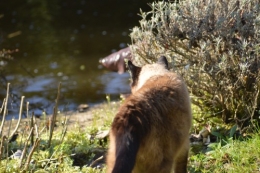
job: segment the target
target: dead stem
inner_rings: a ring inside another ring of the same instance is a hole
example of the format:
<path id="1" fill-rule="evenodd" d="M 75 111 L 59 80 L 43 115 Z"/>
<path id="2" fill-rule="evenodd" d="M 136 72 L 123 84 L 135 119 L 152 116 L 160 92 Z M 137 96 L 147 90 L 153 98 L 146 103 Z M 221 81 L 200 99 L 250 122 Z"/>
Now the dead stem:
<path id="1" fill-rule="evenodd" d="M 29 115 L 28 117 L 29 113 L 29 102 L 27 102 L 26 105 L 26 116 L 28 119 Z"/>
<path id="2" fill-rule="evenodd" d="M 24 96 L 21 97 L 20 109 L 19 114 L 19 118 L 15 128 L 9 138 L 9 140 L 14 136 L 17 131 L 21 121 L 22 115 L 22 110 L 24 98 Z"/>
<path id="3" fill-rule="evenodd" d="M 31 120 L 30 123 L 30 127 L 31 129 L 34 128 L 34 112 L 32 112 Z M 34 132 L 33 130 L 31 137 L 31 147 L 34 143 Z"/>
<path id="4" fill-rule="evenodd" d="M 7 112 L 7 107 L 9 95 L 10 82 L 9 84 L 8 82 L 7 87 L 6 97 L 5 100 L 4 109 L 2 121 L 0 129 L 0 137 L 2 137 L 3 128 L 4 128 L 5 119 Z"/>
<path id="5" fill-rule="evenodd" d="M 22 163 L 23 159 L 25 156 L 28 144 L 29 140 L 30 139 L 34 129 L 32 127 L 30 131 L 30 132 L 25 142 L 24 148 L 21 156 L 20 161 L 19 168 L 23 167 L 22 166 Z"/>
<path id="6" fill-rule="evenodd" d="M 27 159 L 25 163 L 25 164 L 24 168 L 22 172 L 26 172 L 30 163 L 32 156 L 35 150 L 38 146 L 40 141 L 40 138 L 36 138 L 34 145 L 32 147 Z"/>
<path id="7" fill-rule="evenodd" d="M 61 83 L 59 83 L 57 97 L 55 101 L 55 105 L 52 117 L 50 118 L 51 122 L 50 123 L 49 134 L 50 134 L 48 143 L 48 147 L 50 147 L 53 133 L 54 128 L 56 120 L 57 113 L 58 109 L 58 103 L 60 95 Z"/>
<path id="8" fill-rule="evenodd" d="M 12 124 L 13 118 L 9 123 L 8 132 L 7 138 L 8 140 L 9 136 Z M 7 139 L 6 146 L 6 158 L 8 158 L 9 148 L 8 142 L 9 143 Z M 7 167 L 9 160 L 10 159 L 6 159 L 5 171 L 3 172 L 6 172 Z"/>
<path id="9" fill-rule="evenodd" d="M 2 105 L 0 109 L 0 114 L 1 114 L 4 107 L 5 101 L 7 99 L 4 98 Z"/>

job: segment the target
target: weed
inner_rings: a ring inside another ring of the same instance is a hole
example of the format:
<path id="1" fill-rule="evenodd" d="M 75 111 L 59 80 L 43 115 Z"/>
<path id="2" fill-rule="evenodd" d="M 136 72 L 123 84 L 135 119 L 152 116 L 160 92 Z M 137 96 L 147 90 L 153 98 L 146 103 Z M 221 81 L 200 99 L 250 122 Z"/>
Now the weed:
<path id="1" fill-rule="evenodd" d="M 77 120 L 74 124 L 70 124 L 71 118 L 66 114 L 58 114 L 57 111 L 59 95 L 58 93 L 56 101 L 56 105 L 54 109 L 56 112 L 56 117 L 46 115 L 43 111 L 43 120 L 39 120 L 34 118 L 33 114 L 24 119 L 21 119 L 21 115 L 22 109 L 20 109 L 19 119 L 17 120 L 5 121 L 4 116 L 0 127 L 1 139 L 0 172 L 19 172 L 20 170 L 24 172 L 87 172 L 100 173 L 104 172 L 105 168 L 102 164 L 97 165 L 98 169 L 90 167 L 91 164 L 96 157 L 105 154 L 107 145 L 107 140 L 101 139 L 96 139 L 95 136 L 99 131 L 108 130 L 114 114 L 120 103 L 118 102 L 111 101 L 109 96 L 107 96 L 107 103 L 98 106 L 89 113 L 92 115 L 92 123 L 86 123 L 82 128 L 82 123 Z M 7 109 L 7 105 L 5 101 L 2 106 L 3 110 L 3 115 L 6 115 Z M 15 139 L 11 140 L 11 136 L 15 136 L 16 133 L 20 134 Z M 60 126 L 54 127 L 56 122 Z M 29 108 L 29 102 L 25 107 Z M 46 123 L 51 119 L 53 122 Z M 8 93 L 5 99 L 8 100 Z M 59 94 L 60 87 L 59 85 L 58 91 Z M 8 84 L 7 92 L 9 87 L 10 84 Z M 21 108 L 23 103 L 21 100 Z M 68 123 L 70 126 L 68 131 Z M 15 155 L 17 159 L 13 159 Z"/>

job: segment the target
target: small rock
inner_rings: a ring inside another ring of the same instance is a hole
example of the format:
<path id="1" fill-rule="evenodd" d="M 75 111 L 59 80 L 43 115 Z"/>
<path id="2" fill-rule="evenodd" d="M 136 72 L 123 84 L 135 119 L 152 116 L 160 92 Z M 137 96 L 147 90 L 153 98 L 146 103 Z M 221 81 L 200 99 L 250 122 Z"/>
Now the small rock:
<path id="1" fill-rule="evenodd" d="M 18 150 L 14 153 L 13 154 L 12 156 L 11 154 L 11 158 L 14 159 L 20 159 L 22 155 L 22 150 Z"/>
<path id="2" fill-rule="evenodd" d="M 99 139 L 103 139 L 109 136 L 109 130 L 104 130 L 106 131 L 101 131 L 96 134 L 95 138 Z"/>
<path id="3" fill-rule="evenodd" d="M 79 113 L 80 112 L 85 112 L 89 107 L 89 105 L 87 104 L 80 104 L 77 109 Z"/>

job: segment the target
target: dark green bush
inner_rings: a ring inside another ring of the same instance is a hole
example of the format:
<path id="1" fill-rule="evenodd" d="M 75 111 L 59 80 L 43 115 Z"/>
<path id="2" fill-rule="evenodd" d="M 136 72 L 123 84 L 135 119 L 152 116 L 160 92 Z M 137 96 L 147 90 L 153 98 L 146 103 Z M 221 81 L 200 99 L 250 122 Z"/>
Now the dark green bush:
<path id="1" fill-rule="evenodd" d="M 251 125 L 253 121 L 259 120 L 259 109 L 260 105 L 259 94 L 259 67 L 260 35 L 260 5 L 258 0 L 232 0 L 228 1 L 220 0 L 212 1 L 208 0 L 204 1 L 200 0 L 186 0 L 179 3 L 157 2 L 150 4 L 152 10 L 146 13 L 141 11 L 141 15 L 140 26 L 133 28 L 131 35 L 132 41 L 131 49 L 135 59 L 135 63 L 140 65 L 152 62 L 161 55 L 166 55 L 171 62 L 172 67 L 182 75 L 186 81 L 192 96 L 192 102 L 199 107 L 205 113 L 204 120 L 210 117 L 218 117 L 225 123 L 235 123 L 242 127 Z"/>

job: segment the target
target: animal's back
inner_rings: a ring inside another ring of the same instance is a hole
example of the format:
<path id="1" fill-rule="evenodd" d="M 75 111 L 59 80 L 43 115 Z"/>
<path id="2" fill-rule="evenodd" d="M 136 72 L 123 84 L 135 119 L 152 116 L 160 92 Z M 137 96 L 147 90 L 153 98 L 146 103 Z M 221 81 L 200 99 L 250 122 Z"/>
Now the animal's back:
<path id="1" fill-rule="evenodd" d="M 185 155 L 181 164 L 187 164 L 186 158 L 188 153 L 189 143 L 188 135 L 191 124 L 191 115 L 189 95 L 187 89 L 182 80 L 175 73 L 169 73 L 162 76 L 154 76 L 135 94 L 144 98 L 139 100 L 140 104 L 144 104 L 142 109 L 148 112 L 146 114 L 152 123 L 148 124 L 151 128 L 150 132 L 142 143 L 138 152 L 134 172 L 164 173 L 169 173 L 172 168 L 173 162 L 179 154 Z M 183 169 L 181 172 L 185 172 Z M 144 109 L 148 108 L 148 110 Z"/>
<path id="2" fill-rule="evenodd" d="M 110 136 L 110 147 L 107 160 L 108 166 L 108 172 L 119 173 L 127 172 L 140 173 L 170 173 L 174 166 L 175 173 L 180 172 L 186 172 L 187 158 L 189 147 L 189 140 L 188 135 L 191 124 L 191 112 L 189 95 L 185 84 L 181 78 L 177 75 L 166 70 L 165 72 L 153 75 L 146 80 L 137 90 L 134 90 L 133 94 L 126 99 L 124 103 L 120 108 L 112 124 Z M 124 159 L 128 160 L 128 162 L 124 164 Z"/>

